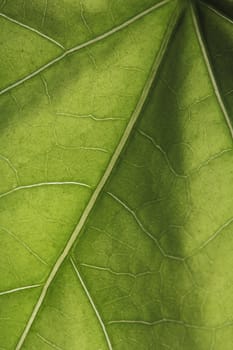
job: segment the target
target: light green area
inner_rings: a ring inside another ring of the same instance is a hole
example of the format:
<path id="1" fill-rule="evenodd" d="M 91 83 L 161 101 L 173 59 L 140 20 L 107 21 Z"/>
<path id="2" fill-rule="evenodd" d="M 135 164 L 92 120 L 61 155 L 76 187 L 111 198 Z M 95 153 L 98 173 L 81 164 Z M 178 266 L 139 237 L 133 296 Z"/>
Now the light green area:
<path id="1" fill-rule="evenodd" d="M 193 8 L 188 1 L 114 1 L 101 0 L 25 2 L 8 0 L 0 2 L 1 20 L 2 59 L 0 141 L 0 350 L 50 350 L 229 350 L 233 348 L 233 286 L 232 229 L 233 225 L 232 106 L 232 28 L 232 21 L 204 4 Z"/>

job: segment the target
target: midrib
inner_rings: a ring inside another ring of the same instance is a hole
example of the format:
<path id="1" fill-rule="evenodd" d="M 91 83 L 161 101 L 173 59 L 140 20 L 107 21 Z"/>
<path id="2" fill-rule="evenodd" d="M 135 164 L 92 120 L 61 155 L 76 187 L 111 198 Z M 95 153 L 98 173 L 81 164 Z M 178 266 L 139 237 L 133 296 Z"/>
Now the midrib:
<path id="1" fill-rule="evenodd" d="M 173 14 L 161 44 L 158 54 L 156 55 L 155 60 L 145 84 L 141 95 L 135 109 L 119 143 L 107 167 L 103 176 L 98 184 L 89 201 L 77 225 L 65 247 L 62 253 L 58 258 L 50 273 L 48 278 L 43 288 L 40 296 L 34 308 L 27 324 L 20 338 L 15 350 L 19 350 L 21 349 L 32 326 L 35 320 L 39 310 L 47 294 L 47 292 L 55 276 L 63 262 L 70 252 L 90 213 L 95 203 L 112 172 L 113 169 L 125 145 L 142 109 L 159 68 L 164 56 L 177 23 L 181 13 L 181 10 L 176 9 Z M 160 3 L 153 7 L 153 9 L 158 8 L 158 5 L 164 4 L 169 2 L 171 0 Z M 143 12 L 144 16 L 153 10 L 148 10 Z M 138 15 L 137 19 L 143 17 Z M 135 20 L 131 19 L 132 24 Z"/>

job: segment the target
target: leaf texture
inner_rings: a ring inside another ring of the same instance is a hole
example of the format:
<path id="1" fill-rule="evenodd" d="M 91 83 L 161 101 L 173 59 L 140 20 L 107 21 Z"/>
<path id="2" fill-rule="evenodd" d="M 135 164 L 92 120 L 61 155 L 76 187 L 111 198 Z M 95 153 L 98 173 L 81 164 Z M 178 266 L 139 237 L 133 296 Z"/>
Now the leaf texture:
<path id="1" fill-rule="evenodd" d="M 0 209 L 0 272 L 0 349 L 125 350 L 224 350 L 231 350 L 233 345 L 232 314 L 233 307 L 232 210 L 233 187 L 232 146 L 233 129 L 232 124 L 232 35 L 233 29 L 228 0 L 219 9 L 214 2 L 166 1 L 130 1 L 84 0 L 79 2 L 67 1 L 41 2 L 1 1 L 1 64 Z"/>

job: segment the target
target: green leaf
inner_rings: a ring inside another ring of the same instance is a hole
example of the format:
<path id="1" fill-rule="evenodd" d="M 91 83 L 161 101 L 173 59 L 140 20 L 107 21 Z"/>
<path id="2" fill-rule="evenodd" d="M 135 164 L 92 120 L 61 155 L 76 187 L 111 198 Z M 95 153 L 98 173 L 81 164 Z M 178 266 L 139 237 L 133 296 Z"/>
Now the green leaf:
<path id="1" fill-rule="evenodd" d="M 233 346 L 232 325 L 233 298 L 232 217 L 233 194 L 232 139 L 233 97 L 232 47 L 233 29 L 228 0 L 218 9 L 210 3 L 168 0 L 118 1 L 98 0 L 29 2 L 4 0 L 0 2 L 1 46 L 0 192 L 0 349 L 121 350 L 231 350 Z"/>

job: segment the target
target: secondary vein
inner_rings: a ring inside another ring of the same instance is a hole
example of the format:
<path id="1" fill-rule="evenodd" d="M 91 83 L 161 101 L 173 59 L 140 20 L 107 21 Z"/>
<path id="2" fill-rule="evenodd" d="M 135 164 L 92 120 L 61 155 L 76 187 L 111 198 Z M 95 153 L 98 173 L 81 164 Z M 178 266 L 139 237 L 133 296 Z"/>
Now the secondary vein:
<path id="1" fill-rule="evenodd" d="M 77 268 L 72 258 L 70 260 L 73 268 L 84 290 L 91 305 L 97 317 L 104 334 L 108 345 L 109 350 L 113 350 L 110 339 L 109 338 L 105 325 L 99 313 L 91 296 Z"/>
<path id="2" fill-rule="evenodd" d="M 58 42 L 54 39 L 43 33 L 36 29 L 10 17 L 5 14 L 1 13 L 0 12 L 0 16 L 5 19 L 13 23 L 17 24 L 17 25 L 35 33 L 42 37 L 51 42 L 63 50 L 65 50 L 65 47 Z"/>
<path id="3" fill-rule="evenodd" d="M 81 182 L 71 181 L 68 181 L 64 182 L 49 182 L 37 183 L 28 185 L 24 185 L 16 187 L 6 192 L 2 193 L 0 193 L 0 198 L 7 196 L 13 193 L 24 189 L 28 189 L 40 187 L 49 186 L 70 185 L 76 185 L 78 186 L 90 188 L 91 186 L 87 184 Z"/>
<path id="4" fill-rule="evenodd" d="M 10 290 L 2 291 L 0 292 L 0 296 L 8 294 L 10 294 L 21 291 L 29 289 L 37 288 L 42 286 L 42 284 L 36 284 L 32 285 L 24 286 L 16 288 Z"/>
<path id="5" fill-rule="evenodd" d="M 197 17 L 196 11 L 193 4 L 191 4 L 191 13 L 194 26 L 197 38 L 202 52 L 203 56 L 208 72 L 215 94 L 225 119 L 230 132 L 232 139 L 233 137 L 233 127 L 231 123 L 229 115 L 222 98 L 221 94 L 219 90 L 218 85 L 213 72 L 212 65 L 209 58 L 202 36 L 200 28 Z"/>
<path id="6" fill-rule="evenodd" d="M 233 20 L 232 19 L 228 17 L 224 14 L 215 8 L 211 6 L 210 5 L 205 3 L 202 1 L 199 2 L 202 4 L 203 8 L 204 7 L 216 14 L 217 16 L 225 20 L 225 21 L 231 23 L 229 24 L 233 24 Z"/>

